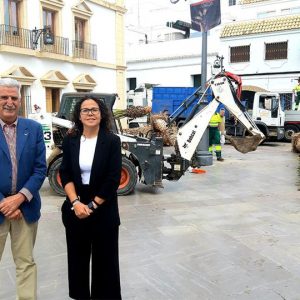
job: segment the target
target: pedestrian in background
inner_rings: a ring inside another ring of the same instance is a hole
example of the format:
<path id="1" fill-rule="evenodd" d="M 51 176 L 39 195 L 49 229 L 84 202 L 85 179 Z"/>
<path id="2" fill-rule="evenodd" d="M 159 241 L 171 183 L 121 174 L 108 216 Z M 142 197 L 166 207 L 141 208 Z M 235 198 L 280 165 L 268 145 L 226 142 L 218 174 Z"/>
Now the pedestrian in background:
<path id="1" fill-rule="evenodd" d="M 300 76 L 298 79 L 298 84 L 293 88 L 293 92 L 295 95 L 295 106 L 294 110 L 298 110 L 299 105 L 300 101 Z"/>
<path id="2" fill-rule="evenodd" d="M 62 219 L 65 227 L 67 244 L 68 264 L 69 296 L 74 299 L 121 299 L 119 267 L 118 238 L 120 222 L 117 199 L 117 191 L 120 181 L 122 161 L 120 139 L 110 131 L 111 117 L 107 108 L 103 101 L 93 97 L 85 97 L 75 105 L 73 118 L 74 126 L 70 133 L 65 137 L 63 144 L 63 158 L 60 170 L 60 175 L 67 197 L 62 207 Z M 91 284 L 90 281 L 90 261 L 91 263 Z"/>
<path id="3" fill-rule="evenodd" d="M 16 277 L 17 299 L 28 299 L 33 300 L 37 299 L 37 270 L 35 262 L 33 258 L 33 250 L 35 242 L 40 214 L 41 202 L 39 191 L 42 185 L 46 175 L 46 169 L 45 146 L 43 136 L 42 126 L 35 121 L 18 117 L 18 112 L 21 105 L 20 84 L 14 79 L 0 79 L 0 162 L 1 166 L 0 179 L 0 260 L 3 253 L 7 236 L 10 234 L 12 255 L 16 266 Z"/>
<path id="4" fill-rule="evenodd" d="M 221 136 L 220 131 L 222 130 L 222 126 L 223 118 L 225 114 L 225 109 L 221 108 L 218 114 L 217 110 L 214 115 L 211 118 L 209 124 L 209 152 L 213 153 L 213 150 L 215 150 L 216 156 L 218 161 L 223 161 L 221 150 L 222 150 L 221 143 Z M 224 127 L 223 131 L 223 133 L 225 129 Z"/>

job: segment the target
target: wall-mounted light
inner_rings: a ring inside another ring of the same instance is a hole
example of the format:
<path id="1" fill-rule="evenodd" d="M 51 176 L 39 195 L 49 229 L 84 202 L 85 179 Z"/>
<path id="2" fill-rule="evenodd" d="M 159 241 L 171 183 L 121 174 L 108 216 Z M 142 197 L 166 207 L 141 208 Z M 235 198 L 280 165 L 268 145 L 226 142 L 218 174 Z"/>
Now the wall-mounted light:
<path id="1" fill-rule="evenodd" d="M 38 29 L 35 27 L 36 28 L 32 30 L 32 42 L 33 44 L 32 49 L 36 49 L 38 45 L 38 43 L 42 33 L 43 33 L 43 43 L 46 45 L 53 45 L 54 43 L 54 37 L 50 27 L 45 26 L 43 29 Z"/>

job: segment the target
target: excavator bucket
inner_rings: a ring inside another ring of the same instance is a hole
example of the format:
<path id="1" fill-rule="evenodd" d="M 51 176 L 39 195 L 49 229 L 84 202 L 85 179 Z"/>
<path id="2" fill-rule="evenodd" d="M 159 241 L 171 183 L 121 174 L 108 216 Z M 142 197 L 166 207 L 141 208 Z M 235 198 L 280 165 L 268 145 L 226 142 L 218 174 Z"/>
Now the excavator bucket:
<path id="1" fill-rule="evenodd" d="M 226 134 L 226 139 L 230 141 L 230 143 L 234 146 L 236 150 L 242 153 L 247 153 L 251 151 L 255 151 L 257 147 L 263 140 L 263 138 L 259 135 L 257 133 L 257 135 L 242 137 L 244 138 L 239 137 L 227 136 Z"/>

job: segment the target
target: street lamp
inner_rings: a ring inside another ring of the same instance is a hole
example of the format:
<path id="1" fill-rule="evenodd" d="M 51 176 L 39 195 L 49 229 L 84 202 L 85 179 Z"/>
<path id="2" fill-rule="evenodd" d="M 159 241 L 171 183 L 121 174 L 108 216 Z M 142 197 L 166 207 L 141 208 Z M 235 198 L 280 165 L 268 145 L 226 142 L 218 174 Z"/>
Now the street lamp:
<path id="1" fill-rule="evenodd" d="M 33 44 L 32 49 L 34 50 L 37 48 L 38 42 L 42 33 L 43 33 L 43 43 L 46 45 L 53 45 L 54 43 L 54 37 L 50 27 L 45 26 L 43 29 L 38 29 L 35 27 L 36 28 L 32 30 L 33 37 L 32 35 L 32 42 Z"/>
<path id="2" fill-rule="evenodd" d="M 221 56 L 217 55 L 215 60 L 213 64 L 213 68 L 218 69 L 220 69 L 220 71 L 224 71 L 223 60 L 224 60 L 224 56 Z"/>

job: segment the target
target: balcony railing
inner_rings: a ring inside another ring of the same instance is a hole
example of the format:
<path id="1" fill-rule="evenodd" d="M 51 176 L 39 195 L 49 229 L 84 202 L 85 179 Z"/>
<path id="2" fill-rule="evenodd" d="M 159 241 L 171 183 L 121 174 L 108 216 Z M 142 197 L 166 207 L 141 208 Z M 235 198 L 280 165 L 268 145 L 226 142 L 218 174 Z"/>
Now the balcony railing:
<path id="1" fill-rule="evenodd" d="M 17 47 L 22 48 L 34 49 L 36 48 L 33 42 L 35 35 L 32 30 L 25 29 L 9 25 L 1 24 L 0 27 L 0 45 L 5 45 Z M 45 39 L 45 33 L 42 32 L 39 38 L 38 42 L 40 51 L 54 53 L 64 55 L 69 55 L 69 40 L 70 39 L 56 36 L 53 37 L 54 41 L 53 45 L 48 45 L 44 43 Z"/>
<path id="2" fill-rule="evenodd" d="M 73 57 L 78 58 L 83 58 L 88 59 L 97 60 L 97 45 L 88 43 L 85 43 L 81 41 L 74 40 L 73 39 L 72 44 Z"/>
<path id="3" fill-rule="evenodd" d="M 17 47 L 22 48 L 26 48 L 31 49 L 32 47 L 32 31 L 30 30 L 17 27 L 8 25 L 1 24 L 0 27 L 0 45 L 5 45 Z"/>
<path id="4" fill-rule="evenodd" d="M 42 33 L 40 39 L 40 51 L 54 53 L 68 56 L 69 54 L 69 39 L 67 38 L 57 36 L 53 36 L 54 42 L 53 44 L 49 44 L 45 43 L 46 33 Z"/>
<path id="5" fill-rule="evenodd" d="M 46 33 L 42 32 L 38 40 L 34 42 L 35 35 L 32 30 L 25 29 L 18 27 L 2 24 L 0 24 L 0 45 L 7 45 L 21 48 L 34 49 L 39 49 L 40 51 L 58 54 L 69 56 L 69 39 L 67 38 L 57 36 L 53 36 L 54 44 L 47 44 L 45 37 Z M 74 40 L 72 43 L 72 47 L 73 57 L 78 58 L 82 58 L 94 60 L 97 60 L 97 45 Z"/>

